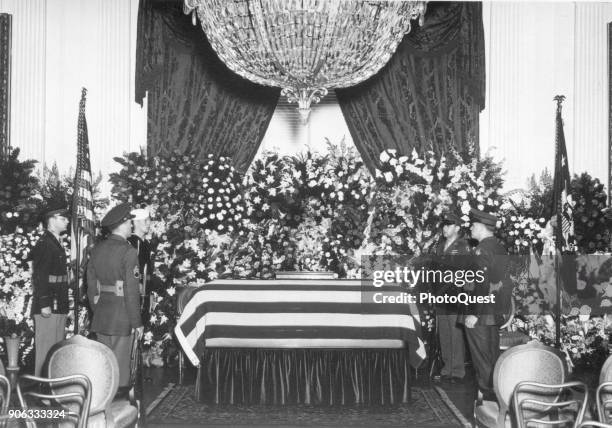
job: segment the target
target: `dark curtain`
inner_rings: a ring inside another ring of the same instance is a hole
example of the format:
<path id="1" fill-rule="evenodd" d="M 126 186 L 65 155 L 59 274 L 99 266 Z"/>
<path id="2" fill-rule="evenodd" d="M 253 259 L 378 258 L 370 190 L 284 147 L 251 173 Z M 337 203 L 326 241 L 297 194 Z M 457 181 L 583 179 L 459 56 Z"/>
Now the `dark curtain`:
<path id="1" fill-rule="evenodd" d="M 390 405 L 410 402 L 410 374 L 409 351 L 405 349 L 272 349 L 206 348 L 202 356 L 196 386 L 196 395 L 199 400 L 213 404 L 249 404 L 285 405 L 289 404 L 332 405 L 364 404 L 369 405 Z"/>
<path id="2" fill-rule="evenodd" d="M 352 137 L 366 164 L 371 171 L 378 165 L 379 153 L 385 149 L 397 149 L 398 153 L 409 154 L 413 148 L 420 152 L 428 149 L 442 155 L 452 147 L 464 152 L 471 142 L 478 152 L 479 113 L 484 108 L 485 84 L 484 35 L 481 3 L 465 2 L 441 3 L 429 2 L 424 26 L 420 27 L 415 23 L 411 32 L 406 36 L 389 62 L 379 73 L 358 86 L 336 90 L 338 100 Z"/>
<path id="3" fill-rule="evenodd" d="M 238 170 L 246 170 L 256 153 L 271 119 L 281 90 L 257 85 L 234 74 L 219 59 L 211 47 L 200 25 L 193 25 L 191 15 L 184 15 L 182 8 L 183 0 L 141 0 L 139 9 L 136 69 L 136 101 L 141 103 L 148 90 L 148 151 L 150 155 L 166 154 L 177 150 L 181 153 L 195 153 L 202 158 L 211 153 L 218 156 L 229 156 Z"/>

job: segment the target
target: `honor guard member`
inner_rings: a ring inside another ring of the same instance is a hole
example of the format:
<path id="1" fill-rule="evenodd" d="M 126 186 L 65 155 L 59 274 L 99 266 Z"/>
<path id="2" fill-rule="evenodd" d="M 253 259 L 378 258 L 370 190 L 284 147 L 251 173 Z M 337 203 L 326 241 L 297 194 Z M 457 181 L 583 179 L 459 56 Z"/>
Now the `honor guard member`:
<path id="1" fill-rule="evenodd" d="M 35 324 L 35 376 L 45 375 L 41 372 L 48 352 L 54 344 L 65 339 L 66 318 L 69 310 L 68 283 L 68 262 L 66 253 L 61 243 L 61 234 L 67 230 L 69 221 L 67 209 L 55 207 L 47 210 L 44 214 L 43 219 L 46 230 L 36 244 L 31 253 L 33 273 L 33 293 L 32 312 Z"/>
<path id="2" fill-rule="evenodd" d="M 107 228 L 111 233 L 107 239 L 97 244 L 92 250 L 87 270 L 88 296 L 93 312 L 91 330 L 97 334 L 98 341 L 107 345 L 112 349 L 117 359 L 120 371 L 120 379 L 119 386 L 123 392 L 130 387 L 131 355 L 134 341 L 139 340 L 143 332 L 143 326 L 140 310 L 140 296 L 139 285 L 140 277 L 137 252 L 127 240 L 132 230 L 132 217 L 130 204 L 124 203 L 112 208 L 101 221 L 101 226 Z"/>
<path id="3" fill-rule="evenodd" d="M 441 355 L 444 365 L 441 370 L 441 380 L 453 383 L 462 383 L 465 375 L 465 356 L 464 335 L 462 326 L 457 324 L 458 316 L 460 309 L 458 304 L 442 304 L 436 306 L 438 333 Z M 458 214 L 451 211 L 444 215 L 442 221 L 442 230 L 444 238 L 436 248 L 436 254 L 439 258 L 439 269 L 443 271 L 452 270 L 450 271 L 464 270 L 469 267 L 469 260 L 471 253 L 470 248 L 462 233 L 461 226 L 463 222 Z M 449 283 L 439 286 L 439 295 L 456 295 L 464 290 L 455 283 Z"/>
<path id="4" fill-rule="evenodd" d="M 510 307 L 511 287 L 507 275 L 507 252 L 494 236 L 497 220 L 495 215 L 478 210 L 472 209 L 470 213 L 472 219 L 471 236 L 479 242 L 474 251 L 474 261 L 473 268 L 483 272 L 484 282 L 474 284 L 472 294 L 485 296 L 491 294 L 496 296 L 495 304 L 491 303 L 476 303 L 469 306 L 463 319 L 468 345 L 476 375 L 478 387 L 484 399 L 490 401 L 495 401 L 492 376 L 494 367 L 499 354 L 499 326 L 503 324 L 502 308 Z"/>
<path id="5" fill-rule="evenodd" d="M 132 210 L 133 220 L 133 230 L 132 235 L 128 238 L 128 242 L 137 250 L 138 254 L 139 271 L 141 275 L 140 280 L 140 291 L 143 303 L 142 308 L 142 314 L 144 319 L 148 318 L 150 310 L 151 276 L 153 272 L 152 253 L 152 247 L 150 241 L 145 238 L 149 232 L 151 223 L 149 210 L 141 208 Z"/>

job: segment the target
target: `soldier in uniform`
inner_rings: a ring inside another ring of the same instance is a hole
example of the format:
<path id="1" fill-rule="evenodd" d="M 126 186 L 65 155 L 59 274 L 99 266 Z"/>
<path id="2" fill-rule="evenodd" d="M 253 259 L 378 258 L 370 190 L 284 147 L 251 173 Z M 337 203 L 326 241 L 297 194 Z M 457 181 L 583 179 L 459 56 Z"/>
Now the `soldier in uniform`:
<path id="1" fill-rule="evenodd" d="M 456 383 L 462 382 L 465 375 L 465 350 L 463 332 L 463 328 L 457 324 L 459 309 L 458 304 L 440 304 L 436 306 L 437 323 L 441 354 L 444 365 L 441 371 L 441 380 Z M 436 248 L 436 255 L 439 256 L 440 270 L 455 270 L 463 268 L 467 265 L 470 248 L 467 242 L 463 237 L 461 231 L 462 220 L 455 212 L 449 212 L 444 215 L 443 222 L 443 239 Z M 438 294 L 457 295 L 462 289 L 453 283 L 439 285 Z"/>
<path id="2" fill-rule="evenodd" d="M 33 291 L 32 312 L 35 324 L 35 376 L 45 375 L 41 372 L 48 352 L 54 344 L 65 339 L 66 318 L 69 310 L 68 283 L 68 262 L 66 253 L 61 243 L 61 234 L 66 231 L 69 223 L 68 212 L 65 208 L 54 207 L 45 211 L 44 220 L 46 230 L 34 247 L 31 254 L 33 273 L 32 281 Z"/>
<path id="3" fill-rule="evenodd" d="M 109 346 L 117 357 L 120 371 L 120 394 L 130 388 L 131 356 L 134 344 L 142 336 L 143 326 L 140 310 L 140 303 L 138 253 L 127 240 L 132 231 L 132 217 L 130 204 L 124 203 L 112 208 L 101 221 L 101 226 L 109 229 L 111 233 L 107 239 L 97 244 L 92 250 L 87 270 L 88 296 L 93 312 L 91 330 L 97 334 L 98 341 Z"/>
<path id="4" fill-rule="evenodd" d="M 150 308 L 151 280 L 153 269 L 152 254 L 153 250 L 150 242 L 146 237 L 150 229 L 151 222 L 148 210 L 143 208 L 132 210 L 134 228 L 132 235 L 128 238 L 128 242 L 137 250 L 138 254 L 139 269 L 141 274 L 140 283 L 140 290 L 143 301 L 142 313 L 143 319 L 148 319 Z"/>
<path id="5" fill-rule="evenodd" d="M 511 295 L 511 286 L 508 280 L 506 269 L 507 261 L 507 252 L 494 236 L 497 219 L 495 215 L 478 210 L 472 209 L 470 213 L 472 218 L 471 237 L 479 242 L 474 252 L 474 269 L 484 272 L 484 282 L 474 285 L 472 294 L 485 296 L 493 293 L 496 297 L 495 304 L 489 303 L 476 303 L 469 306 L 465 315 L 462 319 L 479 389 L 484 400 L 496 401 L 492 379 L 493 369 L 499 354 L 499 327 L 503 322 L 502 308 L 509 308 Z"/>

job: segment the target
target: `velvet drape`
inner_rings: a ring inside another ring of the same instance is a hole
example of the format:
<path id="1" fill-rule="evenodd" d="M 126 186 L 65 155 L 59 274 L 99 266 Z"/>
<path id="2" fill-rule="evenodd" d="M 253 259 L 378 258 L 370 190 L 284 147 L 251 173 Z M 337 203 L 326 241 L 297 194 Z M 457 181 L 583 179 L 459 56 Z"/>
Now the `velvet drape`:
<path id="1" fill-rule="evenodd" d="M 376 405 L 391 405 L 410 402 L 410 374 L 408 350 L 404 349 L 274 349 L 206 348 L 202 355 L 196 389 L 198 399 L 208 403 L 221 404 L 265 404 L 282 405 L 291 404 L 336 405 L 361 404 Z"/>
<path id="2" fill-rule="evenodd" d="M 484 34 L 481 3 L 467 2 L 438 3 L 429 2 L 423 28 L 414 24 L 412 31 L 406 36 L 389 62 L 380 72 L 362 84 L 349 88 L 335 90 L 352 138 L 371 172 L 377 167 L 380 152 L 386 149 L 395 149 L 400 153 L 409 154 L 414 147 L 417 151 L 432 150 L 439 154 L 447 152 L 452 147 L 464 152 L 471 142 L 478 151 L 479 113 L 484 108 L 485 92 L 485 71 Z"/>
<path id="3" fill-rule="evenodd" d="M 142 104 L 143 98 L 148 90 L 148 129 L 147 138 L 149 155 L 166 154 L 177 150 L 181 153 L 194 153 L 203 158 L 210 153 L 219 156 L 229 156 L 238 170 L 245 171 L 255 155 L 274 112 L 281 89 L 260 86 L 243 79 L 229 70 L 221 61 L 211 47 L 199 23 L 194 26 L 190 15 L 184 15 L 181 0 L 141 0 L 139 9 L 136 68 L 136 101 Z"/>

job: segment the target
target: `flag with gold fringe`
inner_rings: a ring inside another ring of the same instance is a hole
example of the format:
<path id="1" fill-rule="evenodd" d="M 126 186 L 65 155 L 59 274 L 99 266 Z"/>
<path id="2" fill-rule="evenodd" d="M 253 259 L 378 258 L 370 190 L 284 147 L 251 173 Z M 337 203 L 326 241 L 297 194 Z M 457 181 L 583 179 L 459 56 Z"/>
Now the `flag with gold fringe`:
<path id="1" fill-rule="evenodd" d="M 95 230 L 94 225 L 92 186 L 92 178 L 89 146 L 87 124 L 85 114 L 85 107 L 87 90 L 83 87 L 79 108 L 77 131 L 77 158 L 72 205 L 71 232 L 71 260 L 76 269 L 77 283 L 75 298 L 75 317 L 78 321 L 78 305 L 80 288 L 87 260 L 88 248 L 92 244 Z M 78 325 L 75 321 L 75 333 L 78 333 Z"/>
<path id="2" fill-rule="evenodd" d="M 571 183 L 566 144 L 564 135 L 562 115 L 561 114 L 561 106 L 564 96 L 558 96 L 554 98 L 557 102 L 555 146 L 555 168 L 553 184 L 553 195 L 554 207 L 553 212 L 557 219 L 557 224 L 555 237 L 558 249 L 565 252 L 574 250 L 575 244 L 575 240 L 573 214 L 574 201 L 570 192 L 570 183 Z"/>

